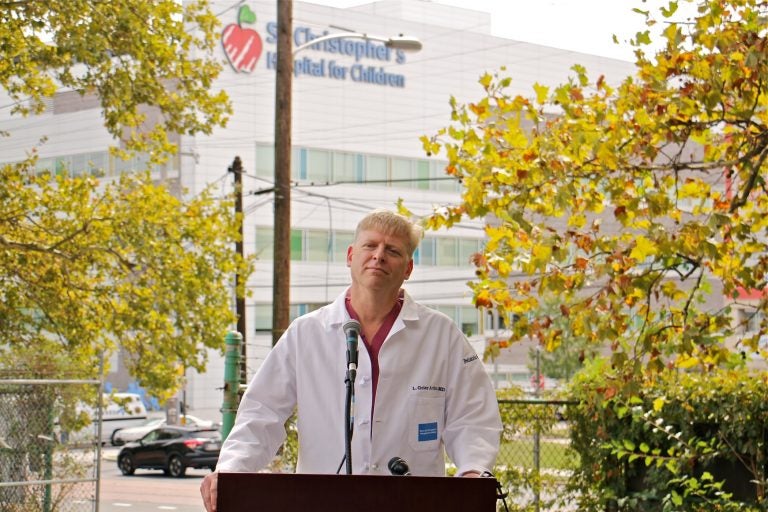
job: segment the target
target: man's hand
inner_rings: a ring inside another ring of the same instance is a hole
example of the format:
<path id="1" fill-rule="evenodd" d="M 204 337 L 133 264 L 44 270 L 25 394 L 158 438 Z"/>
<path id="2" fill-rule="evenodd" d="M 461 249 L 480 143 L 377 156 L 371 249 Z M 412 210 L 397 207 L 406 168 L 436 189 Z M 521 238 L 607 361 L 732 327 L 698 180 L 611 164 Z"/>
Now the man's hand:
<path id="1" fill-rule="evenodd" d="M 460 476 L 463 477 L 476 478 L 481 476 L 481 474 L 479 472 L 475 471 L 468 471 L 466 472 L 461 474 Z"/>
<path id="2" fill-rule="evenodd" d="M 201 483 L 200 490 L 204 505 L 207 512 L 216 512 L 217 498 L 217 486 L 218 472 L 212 472 L 204 477 Z"/>

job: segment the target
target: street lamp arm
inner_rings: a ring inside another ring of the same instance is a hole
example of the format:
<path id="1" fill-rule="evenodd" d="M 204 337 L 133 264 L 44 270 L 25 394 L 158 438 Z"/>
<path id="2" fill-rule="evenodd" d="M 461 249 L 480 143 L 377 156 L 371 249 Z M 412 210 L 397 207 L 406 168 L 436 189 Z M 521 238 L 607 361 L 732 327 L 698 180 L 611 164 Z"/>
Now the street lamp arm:
<path id="1" fill-rule="evenodd" d="M 386 37 L 354 32 L 345 32 L 343 33 L 327 34 L 314 39 L 298 46 L 293 49 L 292 54 L 295 55 L 300 51 L 319 43 L 330 40 L 348 38 L 368 40 L 384 43 L 385 46 L 389 48 L 416 52 L 421 50 L 423 44 L 417 38 L 400 35 L 395 37 Z"/>

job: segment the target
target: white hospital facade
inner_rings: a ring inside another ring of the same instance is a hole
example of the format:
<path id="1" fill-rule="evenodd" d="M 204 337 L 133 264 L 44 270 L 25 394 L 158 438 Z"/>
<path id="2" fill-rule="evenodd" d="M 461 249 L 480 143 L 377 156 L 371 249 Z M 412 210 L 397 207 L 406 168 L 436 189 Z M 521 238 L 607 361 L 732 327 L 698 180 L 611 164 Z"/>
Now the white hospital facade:
<path id="1" fill-rule="evenodd" d="M 511 93 L 531 96 L 534 82 L 552 86 L 567 81 L 572 64 L 582 64 L 594 79 L 603 74 L 609 82 L 617 83 L 633 70 L 628 62 L 490 36 L 491 15 L 420 0 L 386 0 L 352 8 L 340 9 L 294 1 L 293 24 L 294 47 L 325 34 L 347 30 L 386 37 L 402 34 L 418 38 L 424 46 L 418 53 L 403 53 L 373 42 L 356 39 L 333 40 L 296 53 L 293 82 L 292 123 L 291 281 L 290 300 L 293 317 L 332 301 L 350 282 L 344 256 L 358 219 L 375 207 L 394 209 L 399 197 L 414 214 L 427 214 L 434 207 L 457 200 L 459 185 L 444 175 L 444 156 L 427 157 L 419 139 L 450 124 L 450 96 L 460 103 L 479 100 L 485 94 L 478 82 L 481 74 L 499 72 L 512 78 Z M 276 2 L 272 0 L 217 0 L 212 7 L 231 38 L 240 8 L 246 5 L 255 16 L 255 22 L 238 28 L 257 31 L 263 46 L 257 55 L 249 48 L 225 49 L 225 40 L 216 50 L 225 67 L 215 86 L 228 92 L 234 111 L 228 124 L 209 135 L 180 136 L 180 154 L 158 173 L 178 193 L 196 195 L 212 183 L 221 197 L 233 192 L 233 175 L 226 170 L 239 155 L 246 173 L 243 178 L 244 252 L 257 255 L 255 270 L 247 284 L 251 294 L 246 303 L 246 346 L 249 375 L 256 370 L 271 347 L 273 193 L 264 191 L 273 187 L 276 38 Z M 6 111 L 0 111 L 0 127 L 12 135 L 0 141 L 1 161 L 21 160 L 44 134 L 48 141 L 39 147 L 40 166 L 69 168 L 71 172 L 90 172 L 95 168 L 108 177 L 140 167 L 140 163 L 113 160 L 106 148 L 115 143 L 104 130 L 98 104 L 81 100 L 77 93 L 61 91 L 44 114 L 25 119 L 10 119 Z M 475 276 L 468 257 L 482 247 L 484 236 L 481 223 L 469 222 L 460 227 L 427 234 L 416 254 L 415 269 L 405 288 L 418 301 L 449 314 L 479 348 L 494 329 L 473 306 L 467 282 Z M 215 418 L 221 405 L 224 358 L 212 352 L 207 373 L 188 375 L 186 398 L 193 414 Z"/>

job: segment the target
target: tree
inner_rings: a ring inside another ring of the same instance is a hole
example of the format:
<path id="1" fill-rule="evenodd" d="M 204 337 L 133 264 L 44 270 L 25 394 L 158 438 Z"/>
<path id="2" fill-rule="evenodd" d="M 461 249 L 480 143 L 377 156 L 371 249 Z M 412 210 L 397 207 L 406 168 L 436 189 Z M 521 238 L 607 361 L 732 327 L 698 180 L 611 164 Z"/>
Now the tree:
<path id="1" fill-rule="evenodd" d="M 462 202 L 435 211 L 425 222 L 432 229 L 450 226 L 465 217 L 486 219 L 487 246 L 476 259 L 478 278 L 472 284 L 475 304 L 531 319 L 516 324 L 512 337 L 536 336 L 544 346 L 556 346 L 559 329 L 552 328 L 554 319 L 539 308 L 541 301 L 556 298 L 571 334 L 611 348 L 612 374 L 616 382 L 634 386 L 646 376 L 672 368 L 710 369 L 719 365 L 734 365 L 741 359 L 725 341 L 735 335 L 744 350 L 755 351 L 760 334 L 766 332 L 765 322 L 755 335 L 740 335 L 726 300 L 716 309 L 704 303 L 722 288 L 722 296 L 735 300 L 743 290 L 756 291 L 761 297 L 753 312 L 765 312 L 766 271 L 768 267 L 768 195 L 766 191 L 768 144 L 768 43 L 765 26 L 768 4 L 758 0 L 717 0 L 699 3 L 697 16 L 685 23 L 667 21 L 679 5 L 675 0 L 657 14 L 644 12 L 649 30 L 635 35 L 636 72 L 612 88 L 603 75 L 593 80 L 582 66 L 573 66 L 574 75 L 557 88 L 535 85 L 531 97 L 508 95 L 511 80 L 502 70 L 479 79 L 486 95 L 477 102 L 460 105 L 452 98 L 452 125 L 422 140 L 429 155 L 444 151 L 448 158 L 447 173 L 463 180 Z M 663 20 L 664 47 L 652 56 L 644 50 L 657 19 Z"/>
<path id="2" fill-rule="evenodd" d="M 585 360 L 590 360 L 597 356 L 597 348 L 584 334 L 577 336 L 570 333 L 568 318 L 560 313 L 560 304 L 556 302 L 545 302 L 541 301 L 537 309 L 539 313 L 545 315 L 552 320 L 551 330 L 557 334 L 550 339 L 550 345 L 541 350 L 537 347 L 529 349 L 529 360 L 528 367 L 535 375 L 536 360 L 539 360 L 541 374 L 547 377 L 560 380 L 567 383 L 571 378 L 575 374 L 583 367 Z"/>
<path id="3" fill-rule="evenodd" d="M 205 369 L 205 347 L 221 348 L 227 327 L 235 320 L 231 308 L 231 287 L 226 284 L 244 263 L 237 260 L 232 246 L 237 236 L 232 208 L 205 193 L 184 203 L 170 195 L 166 189 L 149 184 L 144 177 L 126 176 L 98 191 L 96 180 L 60 178 L 53 182 L 46 175 L 32 180 L 25 173 L 11 171 L 8 166 L 3 170 L 0 234 L 0 262 L 3 300 L 0 306 L 0 324 L 7 361 L 64 368 L 94 377 L 100 350 L 109 354 L 121 347 L 129 354 L 128 368 L 151 392 L 160 397 L 174 390 L 180 381 L 180 368 Z"/>
<path id="4" fill-rule="evenodd" d="M 211 55 L 217 41 L 218 20 L 209 9 L 207 0 L 189 1 L 184 8 L 175 0 L 144 2 L 137 0 L 98 1 L 86 0 L 56 0 L 43 2 L 20 0 L 2 2 L 0 33 L 3 63 L 0 67 L 0 84 L 14 102 L 11 113 L 24 115 L 43 112 L 46 98 L 52 97 L 59 88 L 71 89 L 83 95 L 96 95 L 103 112 L 106 128 L 130 149 L 146 151 L 155 159 L 162 159 L 164 154 L 175 149 L 169 141 L 169 133 L 210 133 L 213 127 L 224 123 L 230 110 L 225 92 L 211 92 L 211 87 L 222 67 Z M 149 112 L 160 112 L 161 123 L 147 124 Z"/>
<path id="5" fill-rule="evenodd" d="M 36 151 L 30 147 L 29 159 L 0 166 L 0 367 L 62 372 L 81 377 L 97 377 L 99 353 L 108 356 L 120 348 L 126 352 L 129 371 L 150 393 L 163 399 L 178 389 L 185 368 L 205 370 L 207 348 L 223 349 L 224 332 L 233 322 L 230 282 L 236 271 L 247 277 L 251 266 L 234 252 L 238 221 L 229 200 L 214 198 L 208 190 L 193 198 L 179 199 L 143 172 L 102 183 L 92 177 L 73 178 L 35 173 Z M 98 98 L 107 130 L 115 137 L 117 153 L 130 155 L 139 150 L 153 162 L 161 162 L 174 148 L 176 134 L 209 133 L 215 126 L 224 124 L 230 108 L 226 94 L 209 90 L 221 67 L 213 58 L 217 21 L 204 0 L 182 5 L 176 2 L 58 0 L 46 2 L 24 1 L 2 2 L 0 40 L 3 53 L 0 83 L 14 102 L 12 115 L 23 116 L 41 112 L 47 99 L 63 87 Z"/>

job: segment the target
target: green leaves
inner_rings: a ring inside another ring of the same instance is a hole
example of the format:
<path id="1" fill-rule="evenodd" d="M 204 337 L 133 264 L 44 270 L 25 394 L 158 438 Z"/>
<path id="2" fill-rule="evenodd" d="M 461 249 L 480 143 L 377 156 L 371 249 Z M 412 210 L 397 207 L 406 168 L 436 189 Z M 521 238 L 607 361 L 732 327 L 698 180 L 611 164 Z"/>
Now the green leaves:
<path id="1" fill-rule="evenodd" d="M 3 299 L 0 303 L 0 331 L 2 335 L 0 366 L 33 368 L 54 363 L 88 378 L 95 378 L 101 351 L 108 357 L 120 348 L 125 352 L 128 369 L 154 396 L 165 397 L 180 385 L 179 368 L 204 369 L 206 348 L 221 348 L 224 333 L 233 320 L 229 282 L 237 269 L 247 275 L 250 265 L 238 259 L 233 250 L 237 232 L 230 204 L 213 199 L 207 192 L 183 204 L 144 175 L 123 177 L 116 183 L 100 186 L 95 180 L 58 178 L 55 183 L 44 177 L 31 179 L 12 166 L 5 166 L 0 174 L 0 189 L 15 192 L 0 207 L 0 279 Z M 47 347 L 36 355 L 25 350 L 28 346 Z"/>
<path id="2" fill-rule="evenodd" d="M 762 463 L 765 459 L 764 429 L 768 388 L 764 379 L 745 380 L 740 372 L 716 371 L 709 373 L 667 373 L 644 385 L 639 393 L 628 398 L 618 395 L 607 397 L 602 391 L 610 387 L 615 380 L 605 375 L 604 367 L 596 367 L 594 374 L 580 376 L 571 396 L 579 400 L 580 405 L 569 409 L 569 419 L 572 423 L 572 444 L 582 463 L 569 484 L 579 489 L 582 496 L 621 497 L 628 503 L 635 503 L 633 510 L 647 510 L 661 503 L 667 504 L 663 510 L 701 510 L 704 502 L 706 510 L 761 510 L 761 489 L 766 484 Z M 725 491 L 725 487 L 739 493 L 737 497 Z M 740 487 L 747 480 L 754 485 Z M 580 505 L 579 509 L 598 510 Z"/>
<path id="3" fill-rule="evenodd" d="M 767 179 L 764 155 L 768 155 L 768 117 L 765 113 L 768 78 L 768 43 L 759 23 L 761 8 L 757 0 L 702 3 L 697 19 L 685 25 L 672 21 L 678 2 L 672 2 L 659 13 L 644 13 L 650 27 L 663 17 L 666 46 L 651 60 L 640 53 L 632 77 L 591 77 L 583 66 L 573 65 L 573 77 L 555 88 L 535 84 L 529 95 L 514 95 L 507 89 L 512 77 L 488 73 L 480 77 L 481 100 L 463 106 L 452 101 L 453 124 L 424 143 L 430 155 L 446 150 L 451 174 L 463 182 L 462 202 L 448 209 L 479 219 L 489 216 L 498 221 L 486 231 L 489 239 L 482 259 L 495 274 L 484 269 L 482 282 L 475 286 L 476 304 L 508 313 L 526 303 L 531 318 L 525 329 L 513 329 L 514 336 L 533 336 L 545 347 L 557 338 L 549 315 L 536 305 L 559 300 L 568 312 L 557 331 L 587 334 L 591 344 L 612 347 L 613 372 L 623 375 L 628 389 L 673 367 L 709 371 L 719 365 L 732 365 L 737 359 L 730 351 L 739 341 L 752 347 L 754 338 L 736 327 L 719 289 L 730 297 L 754 291 L 758 298 L 748 305 L 750 311 L 768 312 L 768 304 L 760 294 L 768 281 L 768 243 L 764 235 L 768 225 L 768 200 L 762 190 Z M 461 217 L 443 223 L 436 215 L 426 223 L 432 228 L 450 225 Z M 637 34 L 635 44 L 650 43 L 648 30 Z M 507 275 L 524 274 L 509 282 Z"/>
<path id="4" fill-rule="evenodd" d="M 89 178 L 34 176 L 35 148 L 29 148 L 29 159 L 0 169 L 0 366 L 95 378 L 101 352 L 108 358 L 120 348 L 129 371 L 149 392 L 163 399 L 180 386 L 184 368 L 205 369 L 207 348 L 221 348 L 226 330 L 232 323 L 230 280 L 237 269 L 246 277 L 251 265 L 235 256 L 233 244 L 238 235 L 231 205 L 205 192 L 184 202 L 143 174 L 124 177 L 108 185 Z M 226 94 L 211 87 L 221 68 L 212 53 L 218 40 L 217 20 L 205 0 L 187 2 L 122 0 L 109 2 L 56 0 L 45 2 L 10 2 L 0 12 L 0 47 L 4 48 L 0 68 L 0 85 L 13 101 L 12 116 L 41 112 L 60 87 L 73 91 L 101 107 L 106 129 L 115 139 L 114 153 L 124 155 L 142 151 L 152 163 L 160 162 L 177 149 L 178 134 L 210 133 L 217 126 L 224 126 L 231 109 Z"/>
<path id="5" fill-rule="evenodd" d="M 185 7 L 176 1 L 145 2 L 134 0 L 107 2 L 92 2 L 84 0 L 59 0 L 44 2 L 21 2 L 9 4 L 0 13 L 0 45 L 3 49 L 3 62 L 0 66 L 0 85 L 15 102 L 12 113 L 24 115 L 43 110 L 46 98 L 54 97 L 57 85 L 97 99 L 103 111 L 106 129 L 129 149 L 148 152 L 156 162 L 173 147 L 170 134 L 210 133 L 213 126 L 224 124 L 231 109 L 225 93 L 210 88 L 222 67 L 213 56 L 218 21 L 205 0 L 185 3 Z M 158 122 L 152 126 L 144 123 L 148 113 Z M 198 28 L 195 32 L 187 29 L 192 23 Z"/>

